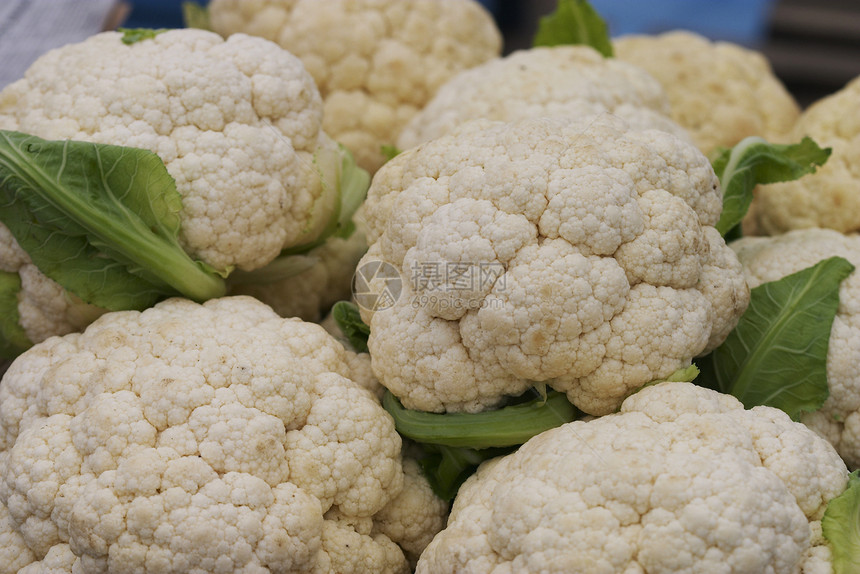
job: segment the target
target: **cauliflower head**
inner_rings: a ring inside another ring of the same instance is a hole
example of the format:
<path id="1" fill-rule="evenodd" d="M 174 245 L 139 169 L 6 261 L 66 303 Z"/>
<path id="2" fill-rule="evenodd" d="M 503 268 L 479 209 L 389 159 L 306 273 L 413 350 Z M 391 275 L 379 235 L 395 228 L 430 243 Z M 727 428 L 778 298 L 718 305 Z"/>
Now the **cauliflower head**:
<path id="1" fill-rule="evenodd" d="M 857 190 L 860 176 L 857 165 L 860 160 L 860 125 L 855 112 L 860 99 L 860 78 L 856 78 L 839 91 L 814 103 L 803 112 L 793 128 L 792 137 L 810 136 L 820 144 L 832 148 L 832 154 L 825 164 L 813 174 L 794 181 L 761 186 L 757 189 L 748 225 L 755 233 L 773 235 L 793 229 L 815 227 L 830 228 L 845 233 L 860 231 L 860 194 Z"/>
<path id="2" fill-rule="evenodd" d="M 838 310 L 831 329 L 827 358 L 827 378 L 830 395 L 820 410 L 804 415 L 801 420 L 829 440 L 851 468 L 860 468 L 860 374 L 856 368 L 860 354 L 860 276 L 854 272 L 840 283 Z M 811 266 L 829 257 L 841 256 L 860 268 L 860 236 L 842 234 L 832 229 L 809 228 L 795 230 L 773 237 L 745 237 L 730 244 L 741 262 L 750 288 L 773 281 Z"/>
<path id="3" fill-rule="evenodd" d="M 142 312 L 127 311 L 104 314 L 83 332 L 49 339 L 16 358 L 0 383 L 0 552 L 0 572 L 15 572 L 29 563 L 33 571 L 116 572 L 409 572 L 409 561 L 444 523 L 445 503 L 430 498 L 428 485 L 411 469 L 405 479 L 400 439 L 391 420 L 369 388 L 368 368 L 353 368 L 354 357 L 317 325 L 284 318 L 251 297 L 228 297 L 199 304 L 175 297 Z"/>
<path id="4" fill-rule="evenodd" d="M 458 72 L 498 56 L 501 50 L 501 35 L 489 13 L 475 0 L 326 0 L 211 0 L 209 11 L 212 29 L 225 36 L 239 32 L 262 36 L 276 42 L 300 58 L 314 78 L 325 102 L 323 129 L 353 152 L 359 165 L 373 173 L 385 161 L 380 146 L 393 144 L 402 128 L 430 99 L 441 85 Z"/>
<path id="5" fill-rule="evenodd" d="M 285 248 L 304 242 L 312 207 L 324 190 L 319 171 L 314 164 L 314 153 L 321 148 L 332 149 L 336 146 L 322 130 L 322 104 L 318 90 L 300 60 L 271 42 L 241 34 L 226 40 L 211 32 L 185 29 L 167 31 L 127 46 L 120 32 L 107 32 L 45 54 L 29 68 L 24 78 L 0 91 L 0 127 L 52 140 L 70 139 L 148 149 L 160 156 L 183 198 L 180 240 L 188 254 L 218 269 L 254 269 L 272 260 Z"/>
<path id="6" fill-rule="evenodd" d="M 693 140 L 705 154 L 709 154 L 719 147 L 731 147 L 748 136 L 760 136 L 770 141 L 783 141 L 801 112 L 798 104 L 773 72 L 769 63 L 761 53 L 729 42 L 713 42 L 704 37 L 689 31 L 672 31 L 657 35 L 631 35 L 617 38 L 613 42 L 615 57 L 642 67 L 658 80 L 667 92 L 671 108 L 671 117 L 689 132 Z"/>
<path id="7" fill-rule="evenodd" d="M 821 534 L 821 519 L 828 501 L 842 493 L 848 483 L 848 470 L 828 443 L 778 409 L 758 407 L 746 411 L 738 400 L 688 383 L 663 383 L 646 388 L 626 399 L 618 413 L 587 421 L 573 422 L 536 436 L 511 455 L 486 462 L 459 490 L 446 529 L 436 536 L 420 558 L 417 574 L 514 572 L 546 574 L 568 572 L 616 573 L 667 572 L 679 573 L 730 572 L 789 574 L 829 566 L 830 550 Z"/>
<path id="8" fill-rule="evenodd" d="M 337 146 L 322 130 L 322 101 L 312 79 L 298 59 L 266 39 L 237 35 L 225 41 L 214 33 L 195 30 L 173 30 L 127 46 L 121 33 L 104 33 L 48 53 L 32 65 L 24 77 L 0 92 L 0 127 L 54 140 L 70 139 L 148 149 L 160 156 L 183 199 L 178 240 L 189 255 L 219 270 L 259 268 L 275 258 L 284 248 L 303 244 L 318 224 L 313 220 L 327 196 L 316 156 L 324 149 L 327 156 L 336 155 Z M 0 222 L 0 271 L 20 275 L 18 312 L 21 325 L 30 343 L 79 330 L 104 311 L 86 304 L 41 273 Z"/>
<path id="9" fill-rule="evenodd" d="M 566 394 L 573 404 L 591 415 L 612 412 L 632 390 L 689 365 L 693 357 L 719 344 L 734 326 L 750 298 L 739 262 L 713 227 L 721 211 L 721 190 L 710 164 L 695 146 L 661 130 L 632 131 L 619 119 L 604 115 L 594 118 L 543 117 L 508 123 L 474 120 L 455 132 L 398 155 L 376 174 L 364 206 L 370 246 L 356 273 L 356 299 L 370 331 L 369 347 L 376 376 L 408 408 L 426 411 L 479 411 L 496 405 L 507 395 L 519 395 L 539 380 Z"/>
<path id="10" fill-rule="evenodd" d="M 532 117 L 555 115 L 577 117 L 608 113 L 619 116 L 634 128 L 660 128 L 686 138 L 685 130 L 669 119 L 669 101 L 661 85 L 642 68 L 614 58 L 605 58 L 593 48 L 582 45 L 541 47 L 517 51 L 503 58 L 498 58 L 461 72 L 441 87 L 434 97 L 404 128 L 397 141 L 397 148 L 407 149 L 452 132 L 466 120 L 481 118 L 503 121 L 511 121 Z"/>

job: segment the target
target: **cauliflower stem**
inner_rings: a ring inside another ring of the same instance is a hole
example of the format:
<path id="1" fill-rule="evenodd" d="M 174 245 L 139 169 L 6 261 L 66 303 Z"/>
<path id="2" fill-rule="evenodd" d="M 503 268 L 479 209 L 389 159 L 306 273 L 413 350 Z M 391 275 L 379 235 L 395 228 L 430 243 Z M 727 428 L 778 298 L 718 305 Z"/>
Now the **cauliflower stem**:
<path id="1" fill-rule="evenodd" d="M 564 394 L 554 391 L 547 393 L 532 389 L 536 397 L 529 399 L 531 392 L 512 399 L 512 404 L 498 409 L 476 413 L 431 413 L 405 409 L 389 390 L 383 396 L 383 406 L 393 418 L 399 434 L 416 442 L 418 449 L 424 453 L 419 459 L 423 471 L 435 494 L 444 500 L 452 500 L 461 484 L 474 473 L 482 462 L 511 452 L 534 436 L 580 417 L 581 413 L 569 402 Z"/>
<path id="2" fill-rule="evenodd" d="M 405 409 L 389 390 L 383 396 L 383 406 L 392 416 L 400 434 L 423 444 L 432 444 L 479 449 L 520 445 L 537 434 L 579 418 L 581 413 L 568 401 L 564 393 L 553 391 L 543 394 L 534 390 L 514 399 L 514 404 L 497 409 L 475 413 L 432 413 Z"/>

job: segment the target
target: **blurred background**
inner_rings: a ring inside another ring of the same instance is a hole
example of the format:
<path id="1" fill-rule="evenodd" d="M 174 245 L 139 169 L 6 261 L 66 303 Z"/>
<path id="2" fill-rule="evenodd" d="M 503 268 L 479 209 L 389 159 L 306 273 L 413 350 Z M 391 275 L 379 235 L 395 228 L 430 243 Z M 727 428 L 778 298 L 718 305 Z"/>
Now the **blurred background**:
<path id="1" fill-rule="evenodd" d="M 696 31 L 714 40 L 727 40 L 758 49 L 770 59 L 776 73 L 803 106 L 842 87 L 849 80 L 860 75 L 860 0 L 591 0 L 594 7 L 608 21 L 612 36 L 635 33 L 655 33 L 680 28 Z M 554 10 L 556 0 L 480 0 L 494 16 L 505 37 L 505 52 L 528 47 L 540 17 Z M 0 43 L 5 59 L 0 67 L 0 86 L 23 73 L 28 63 L 20 45 L 33 37 L 33 26 L 20 26 L 30 38 L 13 38 L 10 30 L 4 30 L 4 17 L 14 19 L 16 10 L 24 15 L 27 6 L 42 5 L 56 13 L 57 0 L 0 0 Z M 123 9 L 113 13 L 111 22 L 129 27 L 177 27 L 182 25 L 181 0 L 123 0 Z M 78 0 L 74 5 L 79 13 L 90 5 L 94 11 L 106 3 L 111 4 L 115 0 Z M 66 38 L 56 37 L 56 44 L 66 43 Z M 4 66 L 9 77 L 3 78 Z M 204 4 L 209 0 L 197 0 Z"/>
<path id="2" fill-rule="evenodd" d="M 758 49 L 770 59 L 776 73 L 803 106 L 838 89 L 860 73 L 860 0 L 592 0 L 592 5 L 608 21 L 613 36 L 634 33 L 654 33 L 679 28 L 696 31 L 712 39 L 731 41 Z M 506 39 L 506 52 L 528 46 L 539 18 L 555 9 L 555 0 L 483 0 L 483 4 L 493 13 Z M 181 26 L 181 0 L 131 0 L 131 8 L 126 25 L 136 27 Z"/>

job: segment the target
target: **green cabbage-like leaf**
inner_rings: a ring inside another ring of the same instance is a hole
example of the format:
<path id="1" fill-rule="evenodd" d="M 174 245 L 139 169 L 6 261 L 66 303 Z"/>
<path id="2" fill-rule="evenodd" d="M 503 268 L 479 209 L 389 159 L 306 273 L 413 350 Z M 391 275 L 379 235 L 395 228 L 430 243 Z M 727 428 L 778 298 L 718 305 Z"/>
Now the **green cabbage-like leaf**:
<path id="1" fill-rule="evenodd" d="M 384 157 L 386 162 L 389 161 L 401 153 L 403 152 L 394 145 L 381 145 L 381 152 Z"/>
<path id="2" fill-rule="evenodd" d="M 183 18 L 183 22 L 186 28 L 191 28 L 207 30 L 212 30 L 209 12 L 207 7 L 196 2 L 190 1 L 184 1 L 181 5 Z"/>
<path id="3" fill-rule="evenodd" d="M 517 447 L 476 449 L 429 444 L 421 444 L 412 448 L 419 453 L 417 460 L 434 493 L 441 499 L 449 502 L 454 499 L 459 488 L 465 480 L 474 473 L 482 462 L 513 452 Z"/>
<path id="4" fill-rule="evenodd" d="M 21 289 L 21 282 L 19 273 L 0 271 L 0 358 L 13 358 L 32 346 L 32 342 L 28 338 L 24 330 L 20 325 L 20 317 L 18 309 L 18 295 Z"/>
<path id="5" fill-rule="evenodd" d="M 340 206 L 336 228 L 332 234 L 337 237 L 348 238 L 353 232 L 355 228 L 352 218 L 364 201 L 371 182 L 371 176 L 367 171 L 358 166 L 352 153 L 346 148 L 341 145 L 341 166 L 339 182 L 340 198 Z"/>
<path id="6" fill-rule="evenodd" d="M 301 255 L 286 255 L 280 256 L 263 267 L 249 271 L 237 270 L 233 271 L 227 279 L 228 287 L 243 285 L 263 285 L 276 283 L 299 275 L 314 267 L 321 259 L 311 254 L 303 254 Z"/>
<path id="7" fill-rule="evenodd" d="M 348 301 L 339 301 L 333 305 L 331 312 L 333 319 L 343 334 L 355 350 L 360 353 L 368 353 L 368 348 L 367 343 L 370 333 L 370 329 L 368 325 L 362 321 L 357 305 Z"/>
<path id="8" fill-rule="evenodd" d="M 826 361 L 832 324 L 838 308 L 840 283 L 855 269 L 845 258 L 832 257 L 806 269 L 752 289 L 749 307 L 724 343 L 708 355 L 696 361 L 701 371 L 696 383 L 735 396 L 748 408 L 764 405 L 780 408 L 796 420 L 804 412 L 818 410 L 829 395 L 826 371 Z"/>
<path id="9" fill-rule="evenodd" d="M 123 34 L 121 40 L 124 44 L 131 45 L 146 40 L 153 39 L 158 35 L 169 30 L 167 29 L 160 29 L 138 28 L 133 29 L 120 27 L 116 30 Z"/>
<path id="10" fill-rule="evenodd" d="M 613 57 L 613 49 L 606 22 L 600 16 L 586 0 L 559 0 L 555 12 L 540 19 L 537 31 L 533 40 L 533 46 L 584 45 L 590 46 L 606 57 Z"/>
<path id="11" fill-rule="evenodd" d="M 142 149 L 74 141 L 49 141 L 20 132 L 0 131 L 0 218 L 40 271 L 86 302 L 111 310 L 146 308 L 165 296 L 181 295 L 200 302 L 226 293 L 223 278 L 230 270 L 216 271 L 204 263 L 192 261 L 179 244 L 181 199 L 174 182 L 158 155 Z"/>
<path id="12" fill-rule="evenodd" d="M 823 535 L 830 545 L 832 556 L 832 568 L 833 574 L 855 574 L 860 572 L 860 472 L 855 471 L 850 475 L 847 488 L 841 495 L 831 500 L 828 504 L 822 519 L 822 527 Z"/>
<path id="13" fill-rule="evenodd" d="M 712 164 L 723 188 L 723 210 L 716 226 L 717 230 L 725 237 L 738 226 L 746 214 L 752 201 L 754 188 L 758 185 L 795 180 L 805 175 L 813 173 L 826 162 L 832 152 L 831 148 L 822 148 L 809 137 L 805 137 L 797 144 L 772 144 L 761 138 L 755 136 L 746 138 L 731 148 L 718 150 Z"/>

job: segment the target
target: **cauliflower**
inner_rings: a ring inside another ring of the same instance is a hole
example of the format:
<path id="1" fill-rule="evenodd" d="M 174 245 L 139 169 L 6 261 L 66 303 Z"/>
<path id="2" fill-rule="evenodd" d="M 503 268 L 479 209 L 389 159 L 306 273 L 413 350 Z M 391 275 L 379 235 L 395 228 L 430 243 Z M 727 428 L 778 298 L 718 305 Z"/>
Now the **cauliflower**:
<path id="1" fill-rule="evenodd" d="M 249 297 L 228 297 L 199 304 L 174 297 L 142 312 L 126 311 L 104 314 L 83 332 L 49 339 L 16 358 L 0 383 L 0 552 L 0 572 L 32 571 L 85 572 L 409 572 L 409 563 L 444 522 L 445 504 L 434 498 L 412 464 L 404 462 L 393 422 L 370 391 L 367 368 L 352 369 L 356 359 L 318 325 L 280 317 L 265 305 Z"/>
<path id="2" fill-rule="evenodd" d="M 827 379 L 830 395 L 821 409 L 803 416 L 801 420 L 829 440 L 850 467 L 860 468 L 860 375 L 857 370 L 857 361 L 860 356 L 860 337 L 857 332 L 860 321 L 860 310 L 856 307 L 860 299 L 860 278 L 855 271 L 839 284 L 839 306 L 833 324 L 827 350 Z M 809 228 L 791 231 L 776 237 L 746 237 L 729 244 L 743 265 L 747 281 L 751 288 L 766 282 L 777 280 L 833 256 L 840 256 L 860 268 L 860 237 L 844 235 L 831 229 Z"/>
<path id="3" fill-rule="evenodd" d="M 306 262 L 307 268 L 297 274 L 284 278 L 275 277 L 267 281 L 257 274 L 251 273 L 247 280 L 230 286 L 229 293 L 236 295 L 242 294 L 252 296 L 272 307 L 282 317 L 297 317 L 309 321 L 320 321 L 327 310 L 337 301 L 349 299 L 351 295 L 351 282 L 357 263 L 367 250 L 366 237 L 359 226 L 348 238 L 332 237 L 323 244 L 302 256 Z"/>
<path id="4" fill-rule="evenodd" d="M 793 229 L 813 227 L 831 228 L 844 233 L 860 231 L 860 196 L 857 192 L 859 177 L 856 166 L 860 155 L 857 150 L 860 139 L 860 124 L 855 120 L 856 108 L 860 100 L 860 76 L 837 92 L 814 103 L 803 112 L 794 126 L 792 134 L 809 135 L 822 144 L 832 147 L 832 157 L 815 175 L 794 181 L 763 186 L 757 190 L 749 222 L 745 222 L 751 234 L 777 234 Z"/>
<path id="5" fill-rule="evenodd" d="M 285 251 L 314 243 L 338 210 L 339 186 L 347 155 L 322 129 L 323 100 L 300 60 L 266 39 L 237 34 L 225 41 L 215 33 L 197 30 L 150 32 L 143 40 L 110 31 L 48 53 L 32 65 L 24 78 L 0 91 L 0 129 L 4 129 L 4 153 L 13 154 L 19 150 L 9 134 L 21 133 L 49 140 L 108 144 L 152 152 L 178 194 L 174 204 L 158 195 L 167 185 L 151 166 L 144 169 L 141 157 L 130 151 L 114 165 L 95 164 L 104 173 L 120 175 L 104 185 L 121 199 L 133 180 L 146 188 L 148 206 L 158 218 L 177 215 L 176 244 L 181 255 L 199 261 L 207 279 L 236 270 L 250 271 L 267 265 Z M 0 272 L 20 275 L 18 315 L 27 338 L 34 343 L 51 336 L 79 330 L 106 308 L 114 310 L 145 306 L 100 302 L 69 286 L 35 257 L 32 248 L 17 243 L 30 227 L 15 231 L 13 221 L 24 219 L 13 211 L 0 215 Z M 97 225 L 96 237 L 88 240 L 100 253 L 89 260 L 104 260 L 104 251 L 125 248 L 132 258 L 147 252 L 149 259 L 133 260 L 131 275 L 145 276 L 153 271 L 188 275 L 167 261 L 165 248 L 146 251 L 132 226 L 121 226 L 121 232 L 131 231 L 119 247 L 98 234 L 104 226 Z M 22 163 L 4 164 L 4 177 L 16 178 L 27 169 L 24 161 L 51 161 L 19 154 Z M 183 295 L 197 299 L 223 295 L 223 281 L 219 276 L 205 297 L 178 289 Z M 105 206 L 92 201 L 69 216 L 97 214 Z M 55 161 L 58 181 L 80 195 L 78 180 L 61 180 L 62 165 Z M 81 221 L 60 226 L 72 236 Z M 99 175 L 84 170 L 82 177 L 97 180 Z M 162 226 L 160 221 L 143 226 L 144 231 Z M 59 246 L 45 244 L 44 251 L 59 252 Z M 93 283 L 108 281 L 97 271 Z M 26 150 L 50 143 L 29 144 L 23 145 Z M 31 188 L 18 193 L 37 197 Z M 117 222 L 114 212 L 103 219 Z M 128 287 L 125 292 L 148 290 Z M 130 211 L 142 212 L 137 204 Z"/>
<path id="6" fill-rule="evenodd" d="M 578 407 L 591 415 L 612 412 L 633 389 L 690 365 L 692 357 L 717 346 L 731 330 L 748 303 L 749 293 L 738 261 L 713 226 L 721 212 L 721 188 L 707 159 L 691 144 L 661 130 L 634 131 L 612 116 L 578 119 L 547 117 L 504 123 L 475 120 L 454 133 L 398 155 L 376 173 L 365 206 L 370 248 L 358 266 L 355 295 L 370 330 L 369 346 L 375 375 L 407 408 L 426 411 L 478 411 L 498 405 L 506 395 L 519 395 L 539 380 L 564 393 Z"/>
<path id="7" fill-rule="evenodd" d="M 637 129 L 659 128 L 687 138 L 685 131 L 668 118 L 669 106 L 667 96 L 659 83 L 640 67 L 612 58 L 605 58 L 593 48 L 585 45 L 561 45 L 553 47 L 537 47 L 512 53 L 504 58 L 497 58 L 460 73 L 441 87 L 435 96 L 404 128 L 397 141 L 397 148 L 407 149 L 449 133 L 465 121 L 478 118 L 505 121 L 552 115 L 583 117 L 605 112 L 618 116 Z"/>
<path id="8" fill-rule="evenodd" d="M 0 92 L 0 128 L 20 131 L 46 139 L 70 139 L 148 149 L 160 156 L 183 198 L 181 242 L 189 253 L 216 268 L 256 269 L 275 258 L 283 248 L 302 243 L 310 209 L 323 190 L 320 177 L 313 163 L 315 150 L 335 145 L 322 130 L 322 102 L 312 79 L 298 59 L 269 41 L 240 34 L 225 41 L 214 33 L 197 30 L 171 30 L 132 44 L 124 44 L 122 33 L 108 32 L 50 52 L 35 62 L 23 78 Z"/>
<path id="9" fill-rule="evenodd" d="M 645 388 L 624 401 L 619 413 L 591 420 L 572 422 L 536 436 L 514 454 L 485 463 L 459 490 L 446 529 L 436 536 L 420 558 L 417 574 L 513 572 L 549 574 L 567 572 L 617 573 L 667 572 L 680 573 L 724 572 L 765 573 L 830 572 L 831 550 L 822 536 L 821 520 L 828 503 L 847 489 L 849 474 L 831 445 L 777 409 L 760 406 L 746 411 L 738 400 L 688 383 L 663 383 Z"/>
<path id="10" fill-rule="evenodd" d="M 274 41 L 302 59 L 318 85 L 325 103 L 323 129 L 353 152 L 359 165 L 373 173 L 384 161 L 381 146 L 393 144 L 402 127 L 426 104 L 441 85 L 458 72 L 497 56 L 501 49 L 501 36 L 491 16 L 475 0 L 326 0 L 212 0 L 208 7 L 212 29 L 225 36 L 239 32 L 257 35 Z"/>
<path id="11" fill-rule="evenodd" d="M 720 147 L 731 147 L 749 135 L 761 136 L 770 141 L 782 141 L 798 118 L 799 106 L 773 72 L 768 61 L 759 52 L 728 42 L 713 42 L 697 34 L 686 31 L 673 31 L 658 35 L 634 35 L 617 38 L 613 42 L 616 58 L 642 67 L 655 77 L 667 92 L 671 107 L 671 117 L 689 132 L 693 140 L 706 155 Z"/>

